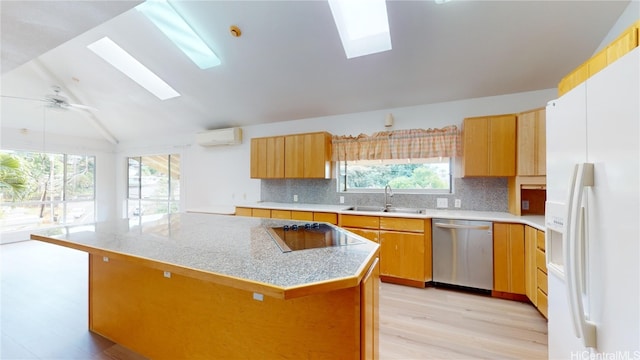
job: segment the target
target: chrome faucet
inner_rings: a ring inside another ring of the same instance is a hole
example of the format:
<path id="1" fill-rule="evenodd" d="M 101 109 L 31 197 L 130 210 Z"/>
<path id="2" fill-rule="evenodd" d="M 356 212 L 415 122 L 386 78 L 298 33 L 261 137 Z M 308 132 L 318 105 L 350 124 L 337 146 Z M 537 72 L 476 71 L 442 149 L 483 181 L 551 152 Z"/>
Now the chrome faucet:
<path id="1" fill-rule="evenodd" d="M 391 188 L 390 185 L 387 184 L 385 187 L 384 192 L 385 190 L 385 209 L 388 209 L 392 206 L 391 199 L 393 197 L 393 193 Z"/>

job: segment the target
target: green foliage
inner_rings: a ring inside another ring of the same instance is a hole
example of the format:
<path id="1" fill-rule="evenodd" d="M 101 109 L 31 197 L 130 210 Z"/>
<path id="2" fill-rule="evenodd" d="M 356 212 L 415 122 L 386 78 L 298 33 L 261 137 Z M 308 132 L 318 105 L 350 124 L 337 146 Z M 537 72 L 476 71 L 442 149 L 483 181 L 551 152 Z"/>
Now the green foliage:
<path id="1" fill-rule="evenodd" d="M 449 175 L 447 170 L 440 165 L 408 163 L 409 164 L 390 164 L 368 165 L 347 165 L 347 183 L 349 189 L 379 189 L 383 188 L 388 184 L 394 189 L 447 189 L 449 186 Z"/>
<path id="2" fill-rule="evenodd" d="M 28 177 L 23 166 L 18 158 L 10 154 L 0 153 L 0 190 L 3 195 L 7 193 L 11 199 L 21 199 L 27 188 L 27 181 Z"/>

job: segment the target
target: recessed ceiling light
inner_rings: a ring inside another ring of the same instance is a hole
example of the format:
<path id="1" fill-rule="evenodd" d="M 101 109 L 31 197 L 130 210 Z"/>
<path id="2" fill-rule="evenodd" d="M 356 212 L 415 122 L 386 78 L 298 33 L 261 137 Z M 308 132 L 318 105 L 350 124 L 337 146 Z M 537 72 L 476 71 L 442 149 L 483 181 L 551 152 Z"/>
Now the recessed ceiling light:
<path id="1" fill-rule="evenodd" d="M 328 0 L 347 58 L 352 58 L 390 50 L 392 49 L 391 43 L 386 5 L 385 0 Z"/>
<path id="2" fill-rule="evenodd" d="M 107 37 L 103 38 L 89 45 L 88 48 L 116 68 L 150 92 L 162 100 L 164 100 L 180 96 L 180 94 L 149 69 Z"/>
<path id="3" fill-rule="evenodd" d="M 201 69 L 207 69 L 221 64 L 220 59 L 195 32 L 182 16 L 178 14 L 170 3 L 164 0 L 148 0 L 136 7 L 137 10 L 141 12 L 150 20 L 184 53 Z"/>

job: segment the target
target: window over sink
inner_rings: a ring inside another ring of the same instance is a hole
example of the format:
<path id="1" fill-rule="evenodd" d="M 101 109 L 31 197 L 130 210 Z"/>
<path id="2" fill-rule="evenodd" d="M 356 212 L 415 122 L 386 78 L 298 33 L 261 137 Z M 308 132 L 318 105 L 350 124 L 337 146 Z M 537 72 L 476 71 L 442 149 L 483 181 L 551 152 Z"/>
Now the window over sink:
<path id="1" fill-rule="evenodd" d="M 338 192 L 382 192 L 388 183 L 395 192 L 404 193 L 452 193 L 452 160 L 448 157 L 440 158 L 416 159 L 355 160 L 337 162 Z"/>

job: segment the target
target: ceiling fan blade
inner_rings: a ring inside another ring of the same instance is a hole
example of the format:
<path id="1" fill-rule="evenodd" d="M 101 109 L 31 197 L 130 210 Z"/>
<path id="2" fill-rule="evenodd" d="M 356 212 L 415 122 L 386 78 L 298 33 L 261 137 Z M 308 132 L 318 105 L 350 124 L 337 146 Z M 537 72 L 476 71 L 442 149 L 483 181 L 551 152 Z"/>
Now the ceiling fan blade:
<path id="1" fill-rule="evenodd" d="M 76 104 L 70 103 L 72 104 L 68 104 L 69 108 L 74 109 L 78 109 L 92 111 L 98 111 L 98 109 L 94 107 L 80 104 Z"/>
<path id="2" fill-rule="evenodd" d="M 1 97 L 5 98 L 9 98 L 22 100 L 37 101 L 44 102 L 48 102 L 48 100 L 46 99 L 32 98 L 15 96 L 5 95 L 0 95 Z"/>

